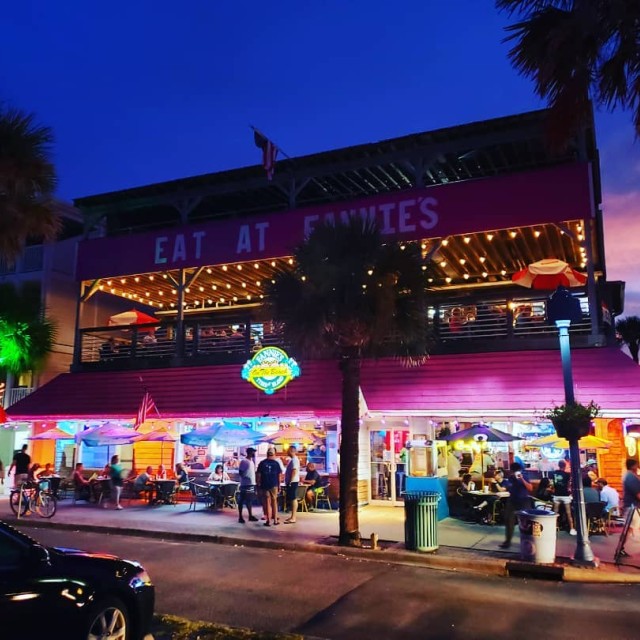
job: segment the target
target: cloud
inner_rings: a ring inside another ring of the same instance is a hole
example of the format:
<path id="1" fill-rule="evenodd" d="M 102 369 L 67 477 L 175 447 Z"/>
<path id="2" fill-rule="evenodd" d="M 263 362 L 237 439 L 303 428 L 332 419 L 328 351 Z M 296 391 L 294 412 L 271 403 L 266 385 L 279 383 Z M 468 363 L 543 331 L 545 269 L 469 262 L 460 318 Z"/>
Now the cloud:
<path id="1" fill-rule="evenodd" d="M 608 280 L 622 280 L 626 281 L 625 315 L 640 315 L 640 253 L 637 248 L 640 235 L 640 189 L 623 192 L 604 191 L 603 197 L 605 249 Z"/>

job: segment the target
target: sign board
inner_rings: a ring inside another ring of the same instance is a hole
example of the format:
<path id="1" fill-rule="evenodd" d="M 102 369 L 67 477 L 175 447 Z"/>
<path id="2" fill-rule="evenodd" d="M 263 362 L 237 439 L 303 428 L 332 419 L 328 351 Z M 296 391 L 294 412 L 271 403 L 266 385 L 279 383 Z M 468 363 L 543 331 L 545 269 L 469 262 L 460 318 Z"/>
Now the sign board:
<path id="1" fill-rule="evenodd" d="M 539 170 L 391 192 L 350 201 L 328 203 L 306 208 L 240 217 L 230 216 L 208 222 L 131 235 L 86 240 L 79 244 L 77 275 L 79 280 L 127 275 L 289 256 L 321 222 L 339 222 L 354 216 L 376 221 L 384 239 L 407 241 L 588 218 L 591 214 L 591 196 L 588 164 L 574 163 Z"/>
<path id="2" fill-rule="evenodd" d="M 255 353 L 251 360 L 247 361 L 242 369 L 242 378 L 252 384 L 258 389 L 270 395 L 287 384 L 301 373 L 300 368 L 296 361 L 283 350 L 278 347 L 269 346 L 261 349 Z"/>

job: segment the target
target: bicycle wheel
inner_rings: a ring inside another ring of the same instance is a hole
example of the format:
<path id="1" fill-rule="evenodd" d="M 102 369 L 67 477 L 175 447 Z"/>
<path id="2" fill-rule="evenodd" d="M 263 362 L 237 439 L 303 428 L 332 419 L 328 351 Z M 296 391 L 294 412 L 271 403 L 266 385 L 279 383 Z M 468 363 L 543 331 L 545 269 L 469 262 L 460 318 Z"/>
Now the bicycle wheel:
<path id="1" fill-rule="evenodd" d="M 35 499 L 35 512 L 41 517 L 46 518 L 50 518 L 55 514 L 57 507 L 57 502 L 54 496 L 46 492 L 39 492 L 38 496 Z"/>
<path id="2" fill-rule="evenodd" d="M 10 506 L 13 512 L 17 516 L 24 516 L 28 510 L 29 504 L 29 498 L 22 491 L 22 500 L 20 504 L 20 499 L 21 491 L 17 490 L 13 490 L 10 495 Z M 20 506 L 20 512 L 18 511 Z"/>

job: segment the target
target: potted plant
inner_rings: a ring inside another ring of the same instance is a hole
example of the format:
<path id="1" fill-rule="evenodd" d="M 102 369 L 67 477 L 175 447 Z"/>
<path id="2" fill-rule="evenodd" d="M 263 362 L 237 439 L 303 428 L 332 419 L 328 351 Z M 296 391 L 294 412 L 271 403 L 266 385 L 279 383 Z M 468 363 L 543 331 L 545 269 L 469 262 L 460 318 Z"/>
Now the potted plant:
<path id="1" fill-rule="evenodd" d="M 558 406 L 545 412 L 545 418 L 551 421 L 555 428 L 558 436 L 566 438 L 568 440 L 575 440 L 587 435 L 590 431 L 592 420 L 597 417 L 600 411 L 600 407 L 592 400 L 588 405 L 584 405 L 577 402 Z"/>

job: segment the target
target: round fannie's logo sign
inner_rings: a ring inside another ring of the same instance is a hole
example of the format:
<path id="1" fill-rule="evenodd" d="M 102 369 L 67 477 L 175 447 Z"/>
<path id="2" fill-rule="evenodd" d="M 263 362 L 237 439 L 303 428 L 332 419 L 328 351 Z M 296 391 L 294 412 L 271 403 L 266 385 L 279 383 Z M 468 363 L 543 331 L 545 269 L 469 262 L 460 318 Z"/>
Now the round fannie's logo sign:
<path id="1" fill-rule="evenodd" d="M 265 347 L 256 352 L 252 359 L 246 362 L 242 369 L 242 378 L 248 381 L 260 390 L 270 395 L 287 384 L 293 379 L 300 375 L 300 368 L 296 361 L 283 350 L 277 347 Z"/>

